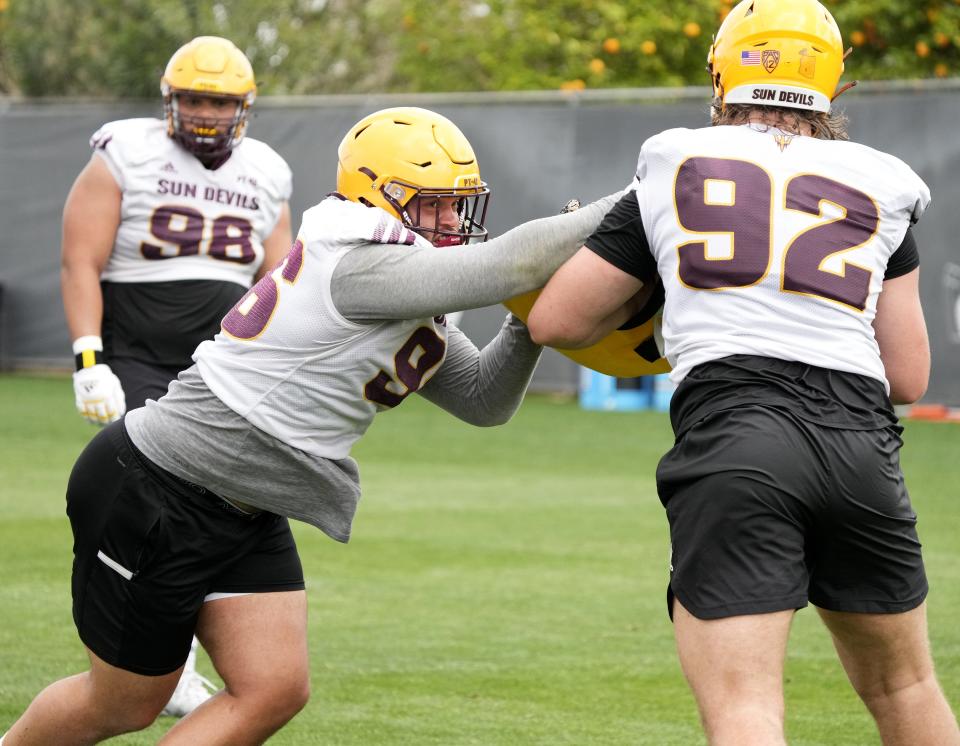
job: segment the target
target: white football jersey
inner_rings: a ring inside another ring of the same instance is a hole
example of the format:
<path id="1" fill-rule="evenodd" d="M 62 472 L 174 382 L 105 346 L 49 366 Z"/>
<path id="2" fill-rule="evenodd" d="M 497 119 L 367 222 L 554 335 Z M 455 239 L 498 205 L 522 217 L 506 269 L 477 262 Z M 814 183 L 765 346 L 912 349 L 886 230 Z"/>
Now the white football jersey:
<path id="1" fill-rule="evenodd" d="M 226 405 L 260 429 L 295 448 L 328 459 L 346 458 L 354 442 L 365 432 L 377 411 L 396 406 L 409 394 L 420 388 L 434 375 L 446 356 L 447 327 L 443 317 L 355 324 L 335 309 L 330 292 L 333 272 L 343 255 L 371 244 L 395 244 L 398 252 L 410 245 L 430 246 L 429 242 L 409 230 L 383 210 L 331 197 L 305 212 L 295 246 L 276 270 L 260 280 L 224 318 L 220 334 L 199 346 L 194 357 L 205 383 Z"/>
<path id="2" fill-rule="evenodd" d="M 248 287 L 264 259 L 263 240 L 274 230 L 283 204 L 291 195 L 291 172 L 284 159 L 265 143 L 246 137 L 233 151 L 225 163 L 213 171 L 204 168 L 203 163 L 168 137 L 164 120 L 143 118 L 114 121 L 105 125 L 90 138 L 95 153 L 103 158 L 122 191 L 121 219 L 112 254 L 101 278 L 113 282 L 153 282 L 194 279 L 232 281 Z"/>
<path id="3" fill-rule="evenodd" d="M 887 383 L 872 326 L 888 260 L 900 245 L 912 220 L 917 220 L 931 199 L 925 183 L 901 160 L 857 143 L 801 137 L 755 126 L 720 126 L 697 129 L 672 129 L 652 137 L 642 146 L 634 185 L 644 229 L 666 291 L 663 324 L 664 353 L 673 367 L 672 380 L 679 381 L 697 364 L 736 354 L 765 356 L 865 375 Z"/>

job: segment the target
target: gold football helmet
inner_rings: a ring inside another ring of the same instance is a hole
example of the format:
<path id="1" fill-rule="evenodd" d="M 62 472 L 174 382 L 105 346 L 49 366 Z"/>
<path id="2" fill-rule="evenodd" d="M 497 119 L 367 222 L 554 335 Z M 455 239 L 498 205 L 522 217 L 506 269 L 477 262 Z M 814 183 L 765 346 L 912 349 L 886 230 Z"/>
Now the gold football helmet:
<path id="1" fill-rule="evenodd" d="M 227 39 L 213 36 L 200 36 L 190 41 L 175 52 L 168 63 L 161 80 L 165 116 L 169 135 L 193 154 L 202 159 L 215 159 L 224 155 L 239 144 L 245 134 L 248 112 L 255 98 L 256 86 L 251 64 L 243 52 Z M 226 125 L 222 120 L 187 116 L 181 113 L 178 99 L 185 94 L 227 100 L 235 103 L 234 112 Z"/>
<path id="2" fill-rule="evenodd" d="M 432 243 L 439 246 L 460 244 L 488 238 L 484 224 L 490 190 L 482 180 L 474 151 L 459 128 L 440 114 L 417 107 L 398 107 L 378 111 L 363 118 L 348 131 L 338 149 L 337 192 L 352 201 L 382 208 L 422 235 L 433 234 Z M 456 198 L 460 225 L 454 230 L 421 227 L 420 200 L 413 201 L 417 197 Z"/>
<path id="3" fill-rule="evenodd" d="M 840 31 L 830 12 L 818 0 L 742 0 L 726 17 L 716 34 L 708 55 L 708 70 L 711 76 L 715 97 L 723 104 L 748 104 L 786 107 L 829 112 L 844 65 L 844 52 Z"/>

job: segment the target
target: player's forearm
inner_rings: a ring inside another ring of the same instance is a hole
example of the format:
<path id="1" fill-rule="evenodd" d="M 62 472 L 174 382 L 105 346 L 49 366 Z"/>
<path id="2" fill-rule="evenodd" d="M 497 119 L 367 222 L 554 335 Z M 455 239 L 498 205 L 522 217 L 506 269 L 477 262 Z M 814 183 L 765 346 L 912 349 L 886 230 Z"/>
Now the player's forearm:
<path id="1" fill-rule="evenodd" d="M 896 356 L 891 354 L 881 355 L 890 391 L 889 398 L 893 404 L 912 404 L 919 400 L 926 392 L 929 382 L 931 358 L 928 340 L 924 337 L 916 339 L 901 340 L 900 344 L 905 350 L 898 351 Z"/>
<path id="2" fill-rule="evenodd" d="M 503 424 L 509 420 L 520 406 L 539 358 L 542 348 L 531 341 L 525 326 L 517 318 L 510 315 L 498 335 L 481 352 L 460 332 L 451 332 L 446 360 L 440 370 L 420 393 L 426 398 L 460 419 L 477 426 L 491 426 Z"/>
<path id="3" fill-rule="evenodd" d="M 99 273 L 95 268 L 64 265 L 61 269 L 61 287 L 63 304 L 68 328 L 71 340 L 84 336 L 100 336 L 103 306 L 100 285 Z"/>
<path id="4" fill-rule="evenodd" d="M 554 298 L 541 295 L 527 319 L 532 339 L 543 345 L 566 350 L 582 349 L 592 346 L 636 316 L 652 293 L 652 283 L 649 290 L 638 293 L 606 316 L 598 318 L 584 317 L 582 308 L 571 309 L 569 305 L 559 307 Z"/>
<path id="5" fill-rule="evenodd" d="M 579 249 L 620 195 L 618 193 L 592 203 L 574 212 L 528 222 L 485 244 L 440 249 L 368 245 L 349 252 L 339 263 L 333 275 L 332 296 L 337 308 L 346 318 L 357 321 L 399 318 L 417 318 L 490 305 L 543 286 L 555 270 Z"/>
<path id="6" fill-rule="evenodd" d="M 877 303 L 876 314 L 873 323 L 873 330 L 889 387 L 891 401 L 896 404 L 913 403 L 922 397 L 928 387 L 931 362 L 929 340 L 919 292 L 919 267 L 909 273 L 884 281 Z"/>

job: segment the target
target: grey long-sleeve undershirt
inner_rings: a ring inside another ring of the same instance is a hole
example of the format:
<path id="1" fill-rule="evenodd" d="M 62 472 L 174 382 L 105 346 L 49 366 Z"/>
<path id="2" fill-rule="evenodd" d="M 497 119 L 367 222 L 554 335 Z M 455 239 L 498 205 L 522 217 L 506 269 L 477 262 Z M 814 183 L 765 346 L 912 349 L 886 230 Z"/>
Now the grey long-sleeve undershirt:
<path id="1" fill-rule="evenodd" d="M 419 392 L 423 397 L 462 420 L 477 426 L 492 426 L 506 423 L 518 409 L 543 349 L 531 340 L 525 324 L 510 313 L 507 319 L 497 336 L 479 352 L 466 335 L 454 326 L 449 327 L 447 354 L 443 364 L 435 375 Z"/>
<path id="2" fill-rule="evenodd" d="M 573 212 L 531 221 L 485 243 L 439 249 L 430 247 L 365 244 L 345 254 L 333 272 L 331 287 L 332 300 L 340 314 L 353 321 L 423 318 L 490 305 L 543 286 L 554 272 L 581 247 L 622 193 L 618 192 L 591 203 Z"/>
<path id="3" fill-rule="evenodd" d="M 581 247 L 619 197 L 619 193 L 601 199 L 574 212 L 528 222 L 485 244 L 442 249 L 367 244 L 343 256 L 332 276 L 331 297 L 340 314 L 355 322 L 438 316 L 443 313 L 489 305 L 543 286 L 556 269 Z M 543 348 L 531 341 L 524 323 L 510 315 L 495 339 L 480 351 L 458 328 L 450 327 L 446 359 L 436 374 L 420 392 L 422 396 L 469 424 L 488 426 L 506 423 L 519 407 Z"/>

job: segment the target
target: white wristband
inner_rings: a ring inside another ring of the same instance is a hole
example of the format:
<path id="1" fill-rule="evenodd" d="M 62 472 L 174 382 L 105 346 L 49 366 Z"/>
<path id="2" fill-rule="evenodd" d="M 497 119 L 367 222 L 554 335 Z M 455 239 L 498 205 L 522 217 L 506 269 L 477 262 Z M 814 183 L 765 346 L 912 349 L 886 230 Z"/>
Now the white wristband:
<path id="1" fill-rule="evenodd" d="M 79 337 L 73 341 L 72 346 L 73 355 L 79 355 L 84 351 L 91 350 L 99 352 L 103 352 L 103 345 L 101 336 L 89 335 Z"/>

